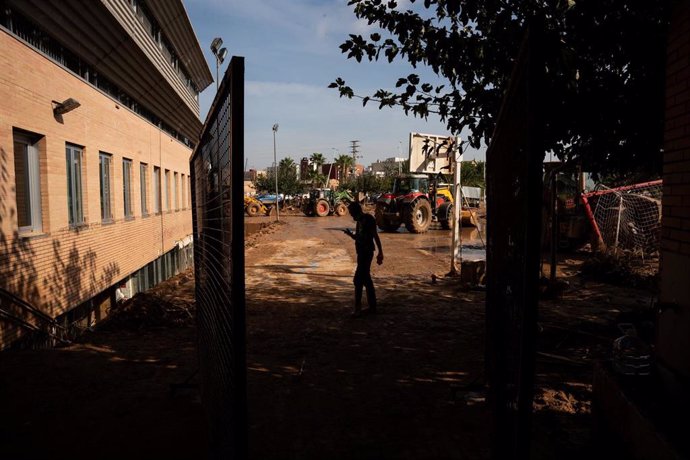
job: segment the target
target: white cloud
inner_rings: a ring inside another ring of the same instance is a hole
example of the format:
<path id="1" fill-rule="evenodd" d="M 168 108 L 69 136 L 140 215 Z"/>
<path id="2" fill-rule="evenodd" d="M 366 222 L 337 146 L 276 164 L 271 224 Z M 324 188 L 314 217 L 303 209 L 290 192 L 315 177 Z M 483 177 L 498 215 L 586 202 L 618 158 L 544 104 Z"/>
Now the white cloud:
<path id="1" fill-rule="evenodd" d="M 403 155 L 407 150 L 408 132 L 415 131 L 445 134 L 446 128 L 436 120 L 425 121 L 404 115 L 400 110 L 388 109 L 378 110 L 375 103 L 363 108 L 360 100 L 340 99 L 336 90 L 327 88 L 328 83 L 341 75 L 359 94 L 369 94 L 380 87 L 392 87 L 398 77 L 415 71 L 401 64 L 367 63 L 358 64 L 342 55 L 338 47 L 350 33 L 370 34 L 374 27 L 355 17 L 346 0 L 328 1 L 298 0 L 185 0 L 188 11 L 208 59 L 212 59 L 207 45 L 214 36 L 222 36 L 231 54 L 245 55 L 245 151 L 249 167 L 265 167 L 273 161 L 273 141 L 271 128 L 274 123 L 280 124 L 277 140 L 279 158 L 290 155 L 294 160 L 318 150 L 328 156 L 333 154 L 332 147 L 344 153 L 348 149 L 350 140 L 360 139 L 365 164 L 377 159 L 397 155 L 401 141 Z M 201 94 L 200 103 L 203 117 L 214 95 L 215 84 Z M 409 1 L 398 3 L 406 9 Z"/>

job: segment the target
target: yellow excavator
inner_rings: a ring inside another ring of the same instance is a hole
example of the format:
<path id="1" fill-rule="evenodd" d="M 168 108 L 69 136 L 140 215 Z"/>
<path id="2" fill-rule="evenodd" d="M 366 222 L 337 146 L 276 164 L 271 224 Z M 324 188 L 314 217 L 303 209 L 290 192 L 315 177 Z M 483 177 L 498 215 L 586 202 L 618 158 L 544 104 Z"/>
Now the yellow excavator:
<path id="1" fill-rule="evenodd" d="M 244 196 L 244 210 L 248 216 L 253 217 L 259 215 L 270 215 L 272 210 L 272 206 L 267 206 L 257 199 L 249 196 Z"/>
<path id="2" fill-rule="evenodd" d="M 440 206 L 444 202 L 448 202 L 454 205 L 454 201 L 450 184 L 438 183 L 436 190 L 436 196 L 437 206 Z M 461 222 L 464 227 L 470 226 L 477 227 L 477 213 L 478 209 L 465 206 L 461 207 Z"/>

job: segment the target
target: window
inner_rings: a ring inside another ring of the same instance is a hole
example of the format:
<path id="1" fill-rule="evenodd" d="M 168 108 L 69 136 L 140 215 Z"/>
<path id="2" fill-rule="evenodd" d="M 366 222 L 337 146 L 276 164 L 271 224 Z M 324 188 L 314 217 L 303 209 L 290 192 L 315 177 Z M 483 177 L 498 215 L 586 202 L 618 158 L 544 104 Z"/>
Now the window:
<path id="1" fill-rule="evenodd" d="M 156 214 L 160 213 L 162 205 L 161 198 L 161 174 L 160 167 L 154 166 L 153 171 L 153 182 L 154 198 L 153 209 Z"/>
<path id="2" fill-rule="evenodd" d="M 68 207 L 68 216 L 69 224 L 73 226 L 84 224 L 82 189 L 82 160 L 83 152 L 82 147 L 71 144 L 66 144 L 67 187 Z"/>
<path id="3" fill-rule="evenodd" d="M 180 175 L 181 181 L 180 185 L 181 201 L 181 205 L 182 209 L 186 209 L 186 194 L 185 175 L 183 174 Z"/>
<path id="4" fill-rule="evenodd" d="M 170 171 L 166 169 L 165 172 L 165 182 L 164 186 L 165 200 L 164 206 L 165 206 L 164 210 L 166 211 L 170 211 L 171 209 L 171 200 L 170 177 Z"/>
<path id="5" fill-rule="evenodd" d="M 173 187 L 173 193 L 175 209 L 176 211 L 179 210 L 179 206 L 178 189 L 179 188 L 178 183 L 178 173 L 176 172 L 175 171 L 172 185 Z"/>
<path id="6" fill-rule="evenodd" d="M 125 218 L 131 218 L 133 215 L 133 211 L 131 194 L 132 172 L 132 160 L 128 159 L 123 159 L 123 194 L 124 214 Z"/>
<path id="7" fill-rule="evenodd" d="M 142 216 L 147 216 L 149 212 L 148 201 L 148 165 L 144 163 L 140 163 L 140 184 L 141 206 L 141 210 Z"/>
<path id="8" fill-rule="evenodd" d="M 101 152 L 99 156 L 100 172 L 100 191 L 101 217 L 102 221 L 112 221 L 111 194 L 112 160 L 112 155 Z"/>
<path id="9" fill-rule="evenodd" d="M 41 197 L 39 154 L 37 143 L 40 136 L 13 130 L 14 142 L 14 161 L 16 188 L 16 198 L 19 233 L 32 232 L 42 232 Z"/>
<path id="10" fill-rule="evenodd" d="M 191 207 L 192 205 L 192 201 L 191 197 L 192 195 L 191 186 L 191 181 L 192 180 L 188 181 L 188 207 Z"/>

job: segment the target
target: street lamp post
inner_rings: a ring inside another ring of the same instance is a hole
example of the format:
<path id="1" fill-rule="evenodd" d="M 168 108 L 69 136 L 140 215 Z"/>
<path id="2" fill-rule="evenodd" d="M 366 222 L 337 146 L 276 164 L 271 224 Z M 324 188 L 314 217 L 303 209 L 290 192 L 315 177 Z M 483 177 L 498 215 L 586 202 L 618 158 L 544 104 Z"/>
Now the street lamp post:
<path id="1" fill-rule="evenodd" d="M 216 85 L 218 91 L 219 83 L 219 66 L 223 63 L 225 58 L 227 54 L 227 48 L 221 48 L 223 41 L 221 37 L 215 37 L 212 41 L 210 48 L 215 57 L 216 61 Z"/>
<path id="2" fill-rule="evenodd" d="M 279 221 L 279 206 L 278 183 L 278 166 L 276 154 L 276 133 L 278 130 L 279 126 L 276 122 L 272 128 L 273 133 L 274 153 L 274 163 L 275 185 L 275 191 L 276 197 L 275 195 L 276 209 L 276 221 Z"/>

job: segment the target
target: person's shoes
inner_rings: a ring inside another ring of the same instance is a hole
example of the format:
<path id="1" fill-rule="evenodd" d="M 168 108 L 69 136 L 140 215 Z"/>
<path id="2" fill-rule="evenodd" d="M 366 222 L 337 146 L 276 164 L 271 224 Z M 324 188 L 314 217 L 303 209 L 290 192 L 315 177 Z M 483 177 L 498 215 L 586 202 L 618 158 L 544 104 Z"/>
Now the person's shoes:
<path id="1" fill-rule="evenodd" d="M 363 313 L 369 315 L 373 315 L 377 313 L 377 311 L 376 307 L 370 308 L 372 307 L 366 308 L 368 309 L 363 310 Z"/>
<path id="2" fill-rule="evenodd" d="M 360 318 L 362 316 L 362 312 L 358 310 L 351 313 L 350 318 Z"/>

